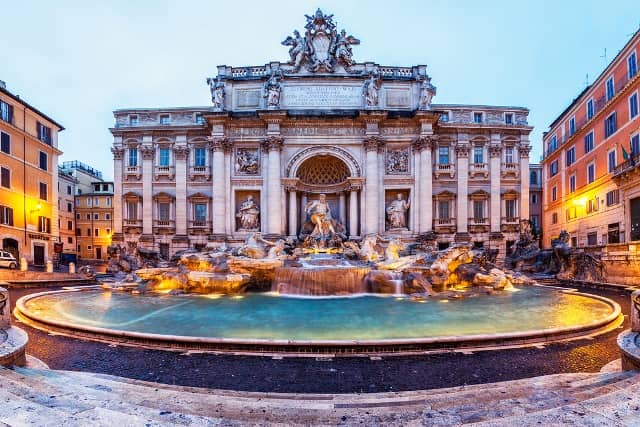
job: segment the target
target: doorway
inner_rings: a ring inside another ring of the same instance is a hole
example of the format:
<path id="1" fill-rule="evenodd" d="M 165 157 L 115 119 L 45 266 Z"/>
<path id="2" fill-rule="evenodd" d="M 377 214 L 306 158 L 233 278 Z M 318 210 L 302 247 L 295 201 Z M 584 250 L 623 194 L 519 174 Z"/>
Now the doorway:
<path id="1" fill-rule="evenodd" d="M 96 259 L 102 259 L 102 248 L 100 247 L 96 247 L 95 250 L 96 255 Z"/>
<path id="2" fill-rule="evenodd" d="M 34 244 L 33 249 L 33 254 L 34 256 L 33 261 L 34 265 L 36 265 L 41 266 L 45 264 L 45 246 L 40 244 Z"/>
<path id="3" fill-rule="evenodd" d="M 4 238 L 2 242 L 2 246 L 3 250 L 8 252 L 10 253 L 18 260 L 20 259 L 19 254 L 19 245 L 17 240 L 10 238 Z"/>

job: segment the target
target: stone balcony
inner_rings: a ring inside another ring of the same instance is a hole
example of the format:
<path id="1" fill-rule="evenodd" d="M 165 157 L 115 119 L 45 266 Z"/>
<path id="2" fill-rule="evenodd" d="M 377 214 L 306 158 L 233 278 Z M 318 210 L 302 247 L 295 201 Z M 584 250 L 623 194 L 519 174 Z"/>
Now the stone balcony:
<path id="1" fill-rule="evenodd" d="M 433 227 L 436 232 L 445 233 L 454 233 L 456 230 L 456 218 L 436 218 L 434 220 Z"/>
<path id="2" fill-rule="evenodd" d="M 506 163 L 502 163 L 501 168 L 501 177 L 504 178 L 518 178 L 520 173 L 518 163 L 514 163 L 508 162 Z"/>
<path id="3" fill-rule="evenodd" d="M 190 220 L 188 226 L 189 234 L 207 234 L 210 232 L 212 224 L 211 221 Z"/>
<path id="4" fill-rule="evenodd" d="M 153 230 L 154 234 L 170 234 L 175 232 L 175 220 L 153 220 Z"/>
<path id="5" fill-rule="evenodd" d="M 489 218 L 481 217 L 483 218 L 477 217 L 468 218 L 468 227 L 470 232 L 475 233 L 481 233 L 489 231 Z"/>
<path id="6" fill-rule="evenodd" d="M 211 171 L 209 166 L 191 166 L 189 170 L 189 180 L 193 181 L 200 180 L 208 181 L 211 180 Z"/>
<path id="7" fill-rule="evenodd" d="M 142 176 L 142 167 L 140 166 L 127 166 L 124 168 L 125 178 L 127 180 L 140 180 Z"/>
<path id="8" fill-rule="evenodd" d="M 518 232 L 520 229 L 520 218 L 518 217 L 502 217 L 501 220 L 501 231 L 504 232 Z"/>
<path id="9" fill-rule="evenodd" d="M 436 164 L 434 168 L 434 174 L 436 179 L 440 177 L 441 176 L 443 176 L 447 178 L 451 178 L 451 179 L 455 177 L 455 165 L 453 164 Z"/>
<path id="10" fill-rule="evenodd" d="M 175 177 L 175 168 L 172 166 L 155 166 L 154 171 L 154 180 L 158 180 L 161 178 L 166 178 L 172 181 Z"/>
<path id="11" fill-rule="evenodd" d="M 471 163 L 469 169 L 469 177 L 472 178 L 476 178 L 476 177 L 485 179 L 489 177 L 489 171 L 488 164 L 486 163 Z"/>

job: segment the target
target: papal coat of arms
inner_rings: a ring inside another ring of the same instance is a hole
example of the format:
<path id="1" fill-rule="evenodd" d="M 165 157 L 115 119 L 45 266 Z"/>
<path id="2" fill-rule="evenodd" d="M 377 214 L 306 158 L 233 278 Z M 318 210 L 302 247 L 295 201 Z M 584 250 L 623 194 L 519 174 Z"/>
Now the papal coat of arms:
<path id="1" fill-rule="evenodd" d="M 290 47 L 289 51 L 290 59 L 289 64 L 294 66 L 296 72 L 304 65 L 310 72 L 333 72 L 337 64 L 341 64 L 347 70 L 354 64 L 351 45 L 357 45 L 361 42 L 351 35 L 347 35 L 344 29 L 338 33 L 332 15 L 325 15 L 319 8 L 313 16 L 305 15 L 307 22 L 305 26 L 306 31 L 303 37 L 296 29 L 282 44 Z"/>

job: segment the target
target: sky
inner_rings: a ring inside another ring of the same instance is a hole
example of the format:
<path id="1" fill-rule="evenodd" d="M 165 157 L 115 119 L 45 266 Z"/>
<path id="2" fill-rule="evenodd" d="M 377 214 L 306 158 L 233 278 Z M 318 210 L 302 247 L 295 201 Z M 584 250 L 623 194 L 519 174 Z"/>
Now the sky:
<path id="1" fill-rule="evenodd" d="M 306 14 L 312 14 L 319 7 L 333 16 L 339 26 L 362 41 L 354 49 L 354 59 L 359 62 L 372 61 L 382 65 L 403 66 L 425 64 L 438 93 L 433 103 L 447 103 L 524 106 L 530 109 L 532 162 L 540 161 L 542 133 L 587 84 L 594 80 L 640 26 L 640 11 L 635 0 L 566 0 L 506 1 L 378 0 L 218 1 L 164 0 L 58 1 L 0 0 L 0 15 L 4 37 L 0 38 L 0 79 L 6 82 L 7 88 L 66 127 L 59 137 L 59 147 L 64 153 L 60 160 L 80 160 L 102 171 L 108 180 L 113 176 L 110 127 L 114 125 L 113 110 L 129 107 L 211 106 L 206 77 L 216 75 L 216 65 L 262 65 L 275 60 L 286 61 L 288 48 L 280 44 L 294 29 L 303 30 Z"/>

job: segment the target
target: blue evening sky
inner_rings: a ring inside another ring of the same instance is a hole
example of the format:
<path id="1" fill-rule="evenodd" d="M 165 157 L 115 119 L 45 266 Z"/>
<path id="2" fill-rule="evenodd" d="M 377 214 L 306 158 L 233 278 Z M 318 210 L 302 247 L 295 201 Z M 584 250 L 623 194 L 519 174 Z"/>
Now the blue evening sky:
<path id="1" fill-rule="evenodd" d="M 215 74 L 217 65 L 261 65 L 273 60 L 287 60 L 287 48 L 279 44 L 295 29 L 304 29 L 304 14 L 311 14 L 318 8 L 335 16 L 339 26 L 362 41 L 353 51 L 356 61 L 374 61 L 383 65 L 407 66 L 424 63 L 438 90 L 434 103 L 514 105 L 530 108 L 529 123 L 535 127 L 531 137 L 533 162 L 539 161 L 542 132 L 585 86 L 587 73 L 591 82 L 605 68 L 604 48 L 610 61 L 640 25 L 640 15 L 637 0 L 526 1 L 431 1 L 357 1 L 335 0 L 305 1 L 108 1 L 4 1 L 0 5 L 3 36 L 0 40 L 0 80 L 5 80 L 8 88 L 67 127 L 59 139 L 64 154 L 61 160 L 80 160 L 101 170 L 109 180 L 112 176 L 111 136 L 107 128 L 113 125 L 112 111 L 117 108 L 210 105 L 210 95 L 204 79 Z"/>

